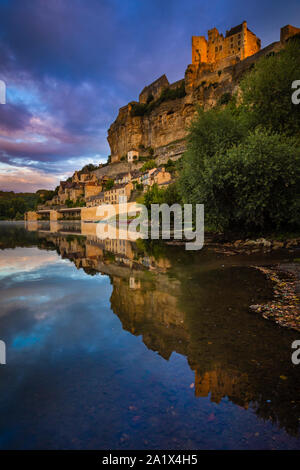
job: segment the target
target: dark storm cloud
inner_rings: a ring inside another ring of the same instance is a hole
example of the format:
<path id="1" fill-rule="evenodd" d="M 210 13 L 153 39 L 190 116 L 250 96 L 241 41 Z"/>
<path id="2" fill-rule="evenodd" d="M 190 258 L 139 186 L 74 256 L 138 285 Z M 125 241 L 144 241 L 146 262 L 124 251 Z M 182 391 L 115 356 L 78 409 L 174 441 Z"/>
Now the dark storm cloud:
<path id="1" fill-rule="evenodd" d="M 105 160 L 110 151 L 106 141 L 107 129 L 118 113 L 118 109 L 130 100 L 137 99 L 141 88 L 165 72 L 171 82 L 184 76 L 185 69 L 190 60 L 190 41 L 193 34 L 206 34 L 207 29 L 215 26 L 222 32 L 246 19 L 249 25 L 263 40 L 263 45 L 278 39 L 280 26 L 289 23 L 300 24 L 300 6 L 298 0 L 277 1 L 265 0 L 248 2 L 215 0 L 97 0 L 0 0 L 0 79 L 6 79 L 8 94 L 8 104 L 0 108 L 0 160 L 6 165 L 33 168 L 49 174 L 71 172 L 83 162 Z"/>

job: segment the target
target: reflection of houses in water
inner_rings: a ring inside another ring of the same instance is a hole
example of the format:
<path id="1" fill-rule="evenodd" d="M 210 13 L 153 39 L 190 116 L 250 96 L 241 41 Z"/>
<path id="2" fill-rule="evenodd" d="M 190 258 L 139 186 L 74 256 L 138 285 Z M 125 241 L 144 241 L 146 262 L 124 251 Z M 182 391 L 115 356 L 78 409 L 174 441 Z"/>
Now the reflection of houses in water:
<path id="1" fill-rule="evenodd" d="M 245 395 L 245 390 L 248 390 L 249 386 L 248 374 L 240 374 L 236 371 L 225 370 L 220 366 L 213 370 L 201 373 L 196 369 L 195 372 L 195 395 L 198 397 L 207 397 L 210 393 L 210 400 L 215 403 L 219 404 L 224 397 L 228 397 L 231 401 L 240 406 L 247 409 L 248 405 L 251 400 L 251 396 Z"/>
<path id="2" fill-rule="evenodd" d="M 130 259 L 134 259 L 134 253 L 132 249 L 132 245 L 130 241 L 123 239 L 105 239 L 104 242 L 105 246 L 105 250 L 115 254 L 122 255 Z"/>
<path id="3" fill-rule="evenodd" d="M 172 266 L 168 258 L 162 257 L 157 260 L 152 256 L 140 253 L 141 258 L 137 259 L 134 243 L 128 240 L 100 240 L 95 233 L 95 224 L 85 224 L 88 226 L 86 238 L 68 235 L 57 232 L 47 235 L 47 240 L 57 246 L 62 257 L 70 259 L 78 269 L 83 268 L 87 273 L 100 272 L 108 275 L 112 278 L 113 291 L 111 297 L 111 307 L 121 320 L 123 328 L 135 335 L 142 335 L 144 344 L 151 350 L 158 352 L 164 359 L 168 360 L 173 352 L 186 356 L 191 367 L 195 372 L 195 395 L 199 397 L 210 395 L 212 401 L 218 403 L 225 396 L 231 397 L 237 403 L 247 408 L 249 399 L 240 400 L 242 394 L 238 384 L 246 382 L 246 377 L 240 377 L 233 372 L 229 373 L 221 368 L 201 372 L 202 368 L 198 363 L 198 358 L 193 356 L 198 347 L 191 347 L 192 337 L 191 332 L 187 324 L 184 311 L 179 306 L 178 298 L 181 291 L 181 283 L 176 279 L 167 277 L 163 274 Z M 157 272 L 156 276 L 150 278 L 144 275 L 149 271 Z M 108 254 L 114 254 L 113 259 Z"/>
<path id="4" fill-rule="evenodd" d="M 242 407 L 247 408 L 251 399 L 244 390 L 248 391 L 248 376 L 233 370 L 223 370 L 221 365 L 210 370 L 202 372 L 204 364 L 199 364 L 199 346 L 193 344 L 193 338 L 184 312 L 179 306 L 180 285 L 178 280 L 168 278 L 167 283 L 162 273 L 152 281 L 141 279 L 139 290 L 131 289 L 135 279 L 130 278 L 129 286 L 122 278 L 113 277 L 113 292 L 111 298 L 111 307 L 121 320 L 123 328 L 137 336 L 142 335 L 143 341 L 146 346 L 168 360 L 174 351 L 179 354 L 187 357 L 191 369 L 195 371 L 195 396 L 200 397 L 207 397 L 210 393 L 210 398 L 212 402 L 218 403 L 225 397 Z"/>
<path id="5" fill-rule="evenodd" d="M 297 400 L 290 391 L 292 387 L 287 384 L 290 376 L 293 384 L 300 385 L 295 373 L 291 369 L 290 358 L 284 356 L 283 348 L 274 351 L 271 358 L 267 344 L 256 342 L 253 349 L 253 338 L 268 334 L 270 338 L 269 344 L 280 344 L 283 340 L 282 332 L 261 321 L 258 327 L 252 315 L 253 323 L 244 317 L 241 311 L 234 317 L 222 317 L 227 311 L 219 306 L 229 300 L 221 296 L 225 278 L 225 270 L 211 273 L 214 279 L 213 290 L 210 282 L 204 282 L 210 272 L 205 271 L 205 276 L 199 271 L 200 282 L 186 281 L 187 271 L 182 263 L 171 277 L 165 274 L 171 266 L 170 258 L 163 256 L 157 259 L 150 255 L 142 252 L 141 245 L 137 251 L 136 244 L 128 240 L 99 240 L 95 233 L 94 226 L 85 237 L 59 233 L 39 234 L 40 239 L 54 246 L 61 255 L 70 259 L 78 269 L 82 268 L 89 274 L 101 273 L 110 276 L 113 289 L 110 301 L 112 310 L 119 318 L 124 329 L 137 336 L 141 336 L 146 346 L 168 360 L 174 352 L 186 357 L 189 365 L 195 374 L 195 385 L 194 392 L 197 397 L 209 397 L 212 402 L 218 403 L 225 397 L 236 404 L 246 409 L 252 401 L 256 413 L 264 419 L 273 421 L 296 436 L 299 423 L 297 415 L 300 404 L 293 405 L 295 412 L 291 416 L 291 400 Z M 230 283 L 237 287 L 240 273 L 235 276 L 231 271 L 229 278 Z M 214 303 L 215 292 L 220 292 L 220 301 Z M 289 378 L 284 381 L 279 379 L 280 374 Z"/>
<path id="6" fill-rule="evenodd" d="M 140 289 L 141 287 L 141 282 L 140 280 L 135 278 L 136 277 L 131 276 L 129 279 L 129 285 L 130 289 Z"/>
<path id="7" fill-rule="evenodd" d="M 25 221 L 25 227 L 28 231 L 32 231 L 36 232 L 37 231 L 39 226 L 39 222 L 37 221 Z"/>
<path id="8" fill-rule="evenodd" d="M 159 274 L 155 279 L 139 277 L 139 289 L 132 288 L 133 283 L 136 283 L 136 279 L 130 278 L 129 282 L 121 277 L 113 277 L 112 281 L 113 287 L 113 291 L 111 297 L 111 305 L 113 310 L 121 320 L 123 328 L 135 335 L 142 335 L 143 341 L 149 349 L 156 351 L 165 359 L 169 359 L 173 351 L 177 351 L 183 354 L 189 339 L 189 335 L 184 326 L 184 312 L 178 308 L 176 292 L 178 292 L 178 280 L 168 284 L 163 274 Z"/>

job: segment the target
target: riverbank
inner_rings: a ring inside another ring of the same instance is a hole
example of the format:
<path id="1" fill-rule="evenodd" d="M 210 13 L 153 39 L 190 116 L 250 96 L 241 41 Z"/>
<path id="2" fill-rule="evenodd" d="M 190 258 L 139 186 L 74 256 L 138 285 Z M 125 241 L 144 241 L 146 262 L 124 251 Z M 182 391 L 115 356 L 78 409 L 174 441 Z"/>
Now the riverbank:
<path id="1" fill-rule="evenodd" d="M 246 254 L 250 255 L 259 251 L 268 252 L 279 250 L 289 253 L 295 253 L 294 263 L 281 263 L 274 266 L 254 266 L 254 268 L 259 270 L 273 283 L 274 297 L 271 301 L 265 304 L 251 305 L 250 310 L 259 314 L 264 318 L 275 322 L 280 326 L 300 331 L 300 261 L 299 253 L 300 247 L 300 238 L 278 237 L 276 238 L 266 238 L 239 240 L 233 242 L 225 243 L 212 247 L 214 251 L 230 256 L 241 254 Z"/>
<path id="2" fill-rule="evenodd" d="M 223 256 L 254 255 L 257 253 L 268 253 L 276 251 L 288 254 L 289 258 L 293 258 L 294 262 L 284 262 L 274 265 L 259 266 L 255 265 L 252 267 L 262 272 L 273 285 L 274 296 L 272 300 L 264 304 L 249 305 L 250 311 L 260 314 L 263 318 L 274 321 L 280 326 L 295 330 L 300 332 L 300 237 L 279 236 L 267 238 L 228 240 L 223 235 L 214 233 L 205 233 L 205 246 L 210 250 Z M 183 243 L 176 241 L 166 242 L 170 245 Z"/>
<path id="3" fill-rule="evenodd" d="M 253 312 L 258 313 L 263 316 L 263 318 L 274 321 L 281 326 L 300 331 L 300 263 L 291 263 L 268 267 L 254 266 L 254 268 L 265 274 L 266 278 L 272 281 L 274 290 L 274 298 L 269 302 L 265 304 L 251 305 L 250 308 Z"/>

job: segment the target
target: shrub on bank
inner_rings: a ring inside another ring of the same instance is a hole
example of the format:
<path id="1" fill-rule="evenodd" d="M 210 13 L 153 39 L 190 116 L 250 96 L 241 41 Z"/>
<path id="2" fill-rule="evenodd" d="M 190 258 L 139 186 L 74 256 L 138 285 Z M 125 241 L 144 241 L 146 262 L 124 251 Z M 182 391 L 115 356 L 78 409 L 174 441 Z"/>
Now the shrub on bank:
<path id="1" fill-rule="evenodd" d="M 214 225 L 223 230 L 242 230 L 273 229 L 292 227 L 300 228 L 300 148 L 295 139 L 281 136 L 258 128 L 254 133 L 250 134 L 242 143 L 230 149 L 224 154 L 219 152 L 213 158 L 205 158 L 203 170 L 201 174 L 201 183 L 198 188 L 197 200 L 205 204 L 206 218 L 207 222 Z"/>

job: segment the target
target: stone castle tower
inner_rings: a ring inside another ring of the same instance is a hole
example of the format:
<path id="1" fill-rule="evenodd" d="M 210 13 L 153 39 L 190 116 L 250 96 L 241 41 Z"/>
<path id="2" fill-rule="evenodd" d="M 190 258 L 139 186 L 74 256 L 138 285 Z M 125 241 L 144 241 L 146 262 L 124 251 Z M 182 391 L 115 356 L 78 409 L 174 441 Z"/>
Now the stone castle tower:
<path id="1" fill-rule="evenodd" d="M 248 29 L 246 20 L 243 23 L 226 31 L 225 37 L 218 32 L 217 28 L 214 28 L 208 31 L 208 40 L 203 36 L 192 36 L 192 64 L 196 66 L 200 66 L 200 64 L 209 64 L 214 68 L 218 67 L 222 68 L 231 65 L 252 55 L 259 51 L 261 47 L 261 41 L 255 34 Z"/>

